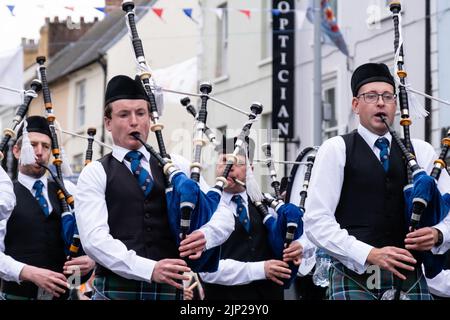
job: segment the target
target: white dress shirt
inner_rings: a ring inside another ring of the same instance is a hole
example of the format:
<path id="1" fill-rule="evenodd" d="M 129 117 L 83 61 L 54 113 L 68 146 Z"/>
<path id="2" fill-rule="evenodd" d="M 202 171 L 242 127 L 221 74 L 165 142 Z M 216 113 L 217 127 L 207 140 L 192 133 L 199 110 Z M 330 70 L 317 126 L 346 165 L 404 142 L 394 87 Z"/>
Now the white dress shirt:
<path id="1" fill-rule="evenodd" d="M 305 231 L 299 240 L 300 240 L 303 247 L 303 256 L 301 264 L 299 267 L 298 274 L 301 277 L 310 274 L 316 263 L 316 252 L 317 248 L 308 238 Z M 292 187 L 289 202 L 299 207 L 301 196 L 300 198 L 300 193 L 303 189 L 304 176 L 306 172 L 306 166 L 300 166 L 298 169 L 294 178 L 295 179 L 292 183 Z"/>
<path id="2" fill-rule="evenodd" d="M 5 219 L 9 217 L 16 203 L 16 198 L 13 189 L 13 185 L 9 177 L 0 165 L 0 221 Z"/>
<path id="3" fill-rule="evenodd" d="M 342 137 L 338 136 L 325 141 L 317 153 L 306 200 L 306 210 L 304 218 L 306 234 L 311 241 L 318 246 L 323 248 L 331 255 L 337 258 L 348 268 L 360 274 L 364 273 L 368 265 L 366 261 L 369 253 L 373 247 L 348 234 L 347 230 L 341 228 L 334 215 L 339 201 L 344 177 L 344 170 L 346 159 L 346 147 Z M 437 156 L 432 146 L 421 140 L 412 139 L 412 143 L 415 151 L 418 164 L 428 172 L 432 170 L 434 161 Z M 379 160 L 379 150 L 374 144 L 378 136 L 372 133 L 360 124 L 357 131 L 372 149 Z M 441 192 L 450 192 L 450 178 L 444 169 L 438 183 Z M 450 219 L 448 215 L 445 220 L 436 226 L 444 233 L 444 240 L 448 240 L 450 233 Z M 384 136 L 391 142 L 392 136 L 388 133 Z M 434 250 L 441 250 L 447 243 Z"/>
<path id="4" fill-rule="evenodd" d="M 447 269 L 442 271 L 436 276 L 432 279 L 426 278 L 427 284 L 429 288 L 429 291 L 433 294 L 440 297 L 450 298 L 450 270 Z"/>
<path id="5" fill-rule="evenodd" d="M 125 278 L 140 281 L 150 282 L 154 267 L 157 261 L 138 256 L 134 250 L 128 250 L 123 242 L 112 237 L 108 223 L 108 212 L 105 197 L 107 178 L 105 171 L 102 165 L 99 161 L 93 161 L 82 170 L 77 185 L 77 195 L 75 199 L 76 207 L 77 224 L 79 231 L 82 244 L 85 251 L 91 258 L 110 270 Z M 124 162 L 130 171 L 130 163 L 124 159 L 129 150 L 114 145 L 112 155 L 115 158 L 120 162 Z M 170 155 L 173 162 L 185 173 L 189 176 L 189 162 L 180 156 L 174 155 Z M 144 156 L 141 160 L 141 165 L 151 174 L 149 163 L 150 155 L 143 146 L 139 150 Z M 208 186 L 202 178 L 200 184 L 200 188 L 204 191 L 208 190 Z"/>
<path id="6" fill-rule="evenodd" d="M 234 285 L 242 285 L 250 283 L 254 281 L 266 279 L 264 267 L 265 261 L 249 262 L 244 262 L 231 259 L 221 259 L 219 262 L 219 266 L 217 272 L 205 273 L 200 273 L 201 279 L 207 283 L 212 283 L 231 286 Z M 226 216 L 231 219 L 234 227 L 235 221 L 235 215 L 237 218 L 237 204 L 230 199 L 235 195 L 224 191 L 218 209 L 214 214 L 213 218 L 216 214 Z M 314 255 L 314 245 L 305 237 L 307 236 L 303 234 L 301 238 L 296 240 L 303 246 L 303 254 L 308 258 Z M 248 196 L 245 190 L 242 192 L 237 194 L 243 198 L 243 204 L 249 214 L 248 203 Z M 275 216 L 276 214 L 271 207 L 268 212 Z M 232 222 L 227 220 L 225 223 L 228 225 Z"/>
<path id="7" fill-rule="evenodd" d="M 25 264 L 21 262 L 16 260 L 10 256 L 4 254 L 5 250 L 5 246 L 4 241 L 6 235 L 7 229 L 7 223 L 8 219 L 0 221 L 0 277 L 7 281 L 13 281 L 20 283 L 19 277 L 22 270 Z M 33 188 L 35 181 L 39 180 L 44 184 L 43 191 L 44 196 L 48 203 L 49 207 L 49 212 L 52 212 L 53 208 L 49 200 L 48 191 L 48 180 L 46 176 L 42 176 L 41 178 L 37 179 L 23 174 L 19 172 L 18 176 L 18 180 L 24 187 L 28 189 L 34 198 L 35 195 L 35 190 Z M 72 182 L 64 180 L 64 184 L 68 192 L 74 195 L 75 191 L 75 186 Z M 37 201 L 36 200 L 36 205 L 39 205 Z"/>

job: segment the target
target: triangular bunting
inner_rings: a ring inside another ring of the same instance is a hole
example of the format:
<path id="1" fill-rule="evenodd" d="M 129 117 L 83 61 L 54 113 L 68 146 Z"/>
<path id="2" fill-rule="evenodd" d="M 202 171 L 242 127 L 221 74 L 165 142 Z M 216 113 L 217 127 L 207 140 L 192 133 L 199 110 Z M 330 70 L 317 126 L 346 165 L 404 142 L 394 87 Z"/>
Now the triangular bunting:
<path id="1" fill-rule="evenodd" d="M 198 22 L 192 17 L 193 9 L 191 8 L 184 8 L 183 11 L 184 14 L 191 19 L 194 23 L 198 24 Z"/>
<path id="2" fill-rule="evenodd" d="M 184 8 L 183 11 L 186 16 L 192 19 L 192 13 L 193 9 L 191 8 Z"/>
<path id="3" fill-rule="evenodd" d="M 152 8 L 152 10 L 158 17 L 162 19 L 163 10 L 165 9 L 159 8 Z"/>
<path id="4" fill-rule="evenodd" d="M 238 11 L 244 14 L 250 19 L 251 11 L 249 10 L 241 9 Z"/>
<path id="5" fill-rule="evenodd" d="M 224 9 L 222 8 L 217 8 L 213 11 L 215 11 L 216 15 L 220 21 L 221 19 L 222 21 Z"/>
<path id="6" fill-rule="evenodd" d="M 296 24 L 296 29 L 300 30 L 301 29 L 303 28 L 304 23 L 306 16 L 306 11 L 300 10 L 296 10 L 296 20 L 295 18 Z"/>
<path id="7" fill-rule="evenodd" d="M 273 9 L 271 10 L 274 17 L 275 16 L 279 16 L 281 13 L 282 12 L 278 9 Z"/>
<path id="8" fill-rule="evenodd" d="M 95 9 L 103 13 L 105 13 L 105 7 L 95 7 Z"/>
<path id="9" fill-rule="evenodd" d="M 15 6 L 16 5 L 7 5 L 8 8 L 12 16 L 15 16 L 14 11 L 13 13 Z"/>

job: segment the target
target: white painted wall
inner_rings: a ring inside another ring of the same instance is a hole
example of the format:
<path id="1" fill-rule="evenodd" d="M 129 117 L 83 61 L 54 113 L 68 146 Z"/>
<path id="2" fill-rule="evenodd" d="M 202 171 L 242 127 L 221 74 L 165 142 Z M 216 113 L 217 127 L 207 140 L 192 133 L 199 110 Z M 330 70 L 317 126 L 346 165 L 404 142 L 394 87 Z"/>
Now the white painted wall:
<path id="1" fill-rule="evenodd" d="M 271 112 L 271 76 L 272 70 L 270 58 L 265 65 L 261 58 L 261 35 L 264 29 L 262 18 L 262 6 L 265 0 L 255 0 L 243 2 L 234 0 L 203 0 L 202 4 L 205 8 L 204 26 L 202 31 L 204 54 L 202 61 L 202 79 L 213 79 L 213 91 L 216 96 L 234 105 L 247 109 L 253 100 L 260 100 L 265 106 L 265 112 Z M 351 97 L 350 81 L 353 70 L 361 64 L 368 62 L 385 62 L 392 67 L 394 55 L 394 27 L 391 14 L 384 0 L 339 1 L 338 0 L 338 22 L 346 40 L 350 54 L 349 60 L 334 46 L 324 44 L 322 48 L 322 79 L 324 88 L 334 82 L 336 89 L 337 113 L 339 125 L 339 135 L 355 128 L 356 120 L 351 114 Z M 311 145 L 313 140 L 313 51 L 313 25 L 306 20 L 296 32 L 296 74 L 295 135 L 301 142 L 300 147 L 291 144 L 287 160 L 293 160 L 301 149 Z M 425 84 L 425 1 L 402 1 L 403 9 L 403 29 L 406 69 L 409 81 L 416 90 L 423 91 Z M 228 70 L 224 76 L 219 79 L 215 78 L 216 58 L 217 24 L 218 17 L 210 10 L 226 2 L 231 9 L 254 9 L 250 20 L 236 10 L 229 10 L 229 29 Z M 227 126 L 229 128 L 241 128 L 246 117 L 220 107 L 211 105 L 208 123 L 213 127 Z M 436 1 L 432 1 L 432 61 L 433 93 L 436 94 L 443 84 L 439 83 L 437 57 L 437 28 Z M 438 106 L 434 103 L 433 128 L 433 146 L 439 147 L 438 135 L 440 131 Z M 413 119 L 411 133 L 414 138 L 424 138 L 424 121 Z M 298 0 L 295 4 L 299 14 L 302 9 L 306 11 L 309 1 Z M 378 17 L 375 24 L 368 24 L 368 20 L 373 19 L 375 13 Z M 418 100 L 423 104 L 425 100 L 419 96 Z"/>

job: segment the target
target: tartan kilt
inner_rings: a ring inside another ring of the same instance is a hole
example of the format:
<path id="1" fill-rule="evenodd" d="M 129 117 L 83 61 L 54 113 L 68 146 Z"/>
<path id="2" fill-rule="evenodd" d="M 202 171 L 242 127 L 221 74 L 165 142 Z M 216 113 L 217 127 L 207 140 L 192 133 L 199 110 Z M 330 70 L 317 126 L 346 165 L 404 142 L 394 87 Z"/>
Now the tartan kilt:
<path id="1" fill-rule="evenodd" d="M 367 273 L 360 275 L 344 266 L 345 265 L 333 258 L 329 273 L 329 281 L 328 300 L 380 300 L 384 293 L 388 290 L 395 289 L 397 285 L 397 281 L 392 273 L 386 270 L 380 269 L 379 274 L 379 286 L 376 288 L 368 288 L 368 283 L 371 283 L 370 277 L 375 273 Z M 415 269 L 419 269 L 412 272 L 408 272 L 407 276 L 407 280 L 403 281 L 402 286 L 402 292 L 411 300 L 433 300 L 428 288 L 425 278 L 420 268 Z"/>
<path id="2" fill-rule="evenodd" d="M 177 294 L 177 289 L 171 285 L 158 283 L 150 283 L 127 279 L 114 274 L 110 274 L 106 276 L 96 276 L 93 285 L 94 293 L 91 300 L 172 300 L 183 299 L 183 295 L 181 289 Z"/>
<path id="3" fill-rule="evenodd" d="M 30 301 L 37 300 L 34 298 L 25 297 L 9 294 L 7 294 L 0 292 L 0 300 L 15 300 Z"/>

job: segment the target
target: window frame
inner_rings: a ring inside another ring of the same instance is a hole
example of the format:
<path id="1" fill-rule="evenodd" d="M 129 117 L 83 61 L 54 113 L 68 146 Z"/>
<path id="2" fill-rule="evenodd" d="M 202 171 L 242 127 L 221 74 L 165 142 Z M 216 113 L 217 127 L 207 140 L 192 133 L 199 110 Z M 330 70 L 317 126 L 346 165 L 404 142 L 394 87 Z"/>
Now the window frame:
<path id="1" fill-rule="evenodd" d="M 75 86 L 76 90 L 75 116 L 74 119 L 75 123 L 75 127 L 79 129 L 84 127 L 86 123 L 86 87 L 87 89 L 86 83 L 86 79 L 82 79 L 82 80 L 76 82 Z"/>

